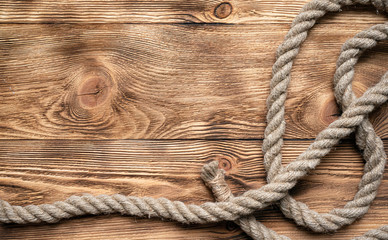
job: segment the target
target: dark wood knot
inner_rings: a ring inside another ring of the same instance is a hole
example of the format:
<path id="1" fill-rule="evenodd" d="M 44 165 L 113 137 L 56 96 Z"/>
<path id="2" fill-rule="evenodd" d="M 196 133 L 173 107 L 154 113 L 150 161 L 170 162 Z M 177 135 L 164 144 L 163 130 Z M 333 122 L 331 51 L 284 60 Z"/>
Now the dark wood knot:
<path id="1" fill-rule="evenodd" d="M 227 157 L 223 156 L 219 156 L 218 158 L 217 156 L 217 160 L 219 163 L 219 168 L 224 170 L 227 171 L 231 170 L 233 166 L 232 161 L 232 160 Z"/>
<path id="2" fill-rule="evenodd" d="M 233 8 L 231 4 L 227 2 L 223 2 L 216 6 L 216 7 L 214 11 L 214 14 L 217 18 L 222 19 L 226 18 L 232 14 Z"/>
<path id="3" fill-rule="evenodd" d="M 233 223 L 235 222 L 229 221 L 227 222 L 226 223 L 226 229 L 229 231 L 236 231 L 238 227 L 237 224 Z"/>

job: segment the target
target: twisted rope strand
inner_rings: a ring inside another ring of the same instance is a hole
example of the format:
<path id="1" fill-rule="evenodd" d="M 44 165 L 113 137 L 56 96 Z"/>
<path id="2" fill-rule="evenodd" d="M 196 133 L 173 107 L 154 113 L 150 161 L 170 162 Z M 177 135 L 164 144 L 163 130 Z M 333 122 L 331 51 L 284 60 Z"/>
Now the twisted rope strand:
<path id="1" fill-rule="evenodd" d="M 286 96 L 293 62 L 310 29 L 315 25 L 316 21 L 327 13 L 340 11 L 342 6 L 358 4 L 372 4 L 379 10 L 388 11 L 388 0 L 314 0 L 304 6 L 301 12 L 294 20 L 290 30 L 287 34 L 284 41 L 279 47 L 276 54 L 277 59 L 273 67 L 273 77 L 270 84 L 271 91 L 267 100 L 267 126 L 263 143 L 264 162 L 267 173 L 267 184 L 258 189 L 248 191 L 235 198 L 224 180 L 224 172 L 218 169 L 216 161 L 204 166 L 201 176 L 214 193 L 217 202 L 207 202 L 200 205 L 188 204 L 178 201 L 172 201 L 165 198 L 158 198 L 126 196 L 120 194 L 95 196 L 88 194 L 81 196 L 72 196 L 64 201 L 59 201 L 52 204 L 30 205 L 24 207 L 12 205 L 6 201 L 0 199 L 0 222 L 21 224 L 45 222 L 51 223 L 76 216 L 118 213 L 141 217 L 157 217 L 181 222 L 198 224 L 228 220 L 235 221 L 249 235 L 254 239 L 290 239 L 267 228 L 255 219 L 252 213 L 278 201 L 283 212 L 286 216 L 295 220 L 297 224 L 307 227 L 317 232 L 334 231 L 352 222 L 366 213 L 377 192 L 385 166 L 386 157 L 381 140 L 376 134 L 367 117 L 375 108 L 388 100 L 388 72 L 384 75 L 379 83 L 369 89 L 359 98 L 355 97 L 351 85 L 354 74 L 354 66 L 362 52 L 376 45 L 378 41 L 388 38 L 388 24 L 380 24 L 358 34 L 352 39 L 347 41 L 344 45 L 337 63 L 337 68 L 334 78 L 335 97 L 344 114 L 318 134 L 314 142 L 293 161 L 283 167 L 281 151 L 286 124 L 284 117 Z M 329 153 L 333 146 L 356 130 L 356 144 L 363 152 L 363 156 L 366 161 L 364 173 L 359 185 L 359 189 L 354 198 L 341 209 L 334 209 L 326 214 L 320 214 L 309 209 L 306 204 L 294 200 L 287 192 L 296 185 L 299 179 L 305 176 L 320 163 L 320 159 Z M 355 239 L 388 239 L 388 225 L 371 231 Z"/>
<path id="2" fill-rule="evenodd" d="M 216 201 L 229 201 L 234 197 L 230 189 L 225 180 L 225 174 L 224 170 L 218 168 L 218 161 L 214 161 L 204 166 L 201 173 L 201 177 L 205 183 L 212 191 Z M 274 239 L 281 240 L 291 240 L 288 237 L 278 234 L 274 231 L 268 228 L 258 221 L 257 222 L 253 214 L 248 216 L 242 217 L 234 221 L 238 225 L 240 226 L 242 230 L 254 240 Z"/>
<path id="3" fill-rule="evenodd" d="M 363 176 L 358 187 L 359 189 L 353 200 L 349 202 L 342 208 L 336 208 L 326 214 L 321 214 L 309 209 L 307 205 L 294 199 L 289 195 L 280 201 L 280 207 L 286 217 L 294 219 L 297 224 L 311 229 L 316 232 L 320 232 L 335 231 L 346 225 L 353 223 L 356 219 L 361 217 L 367 212 L 377 193 L 377 190 L 381 182 L 386 162 L 386 156 L 382 141 L 376 134 L 370 121 L 366 118 L 356 130 L 357 145 L 363 150 L 363 156 L 366 161 Z M 342 51 L 337 64 L 337 69 L 334 80 L 335 94 L 339 106 L 345 109 L 356 99 L 351 86 L 354 74 L 354 67 L 362 52 L 375 46 L 377 42 L 388 38 L 388 23 L 375 26 L 358 34 L 343 45 Z M 350 216 L 348 209 L 353 210 Z"/>
<path id="4" fill-rule="evenodd" d="M 218 168 L 218 162 L 214 161 L 204 166 L 201 173 L 201 176 L 205 183 L 212 191 L 215 197 L 216 201 L 228 201 L 234 197 L 229 187 L 225 181 L 225 174 L 224 170 Z M 287 240 L 291 239 L 286 236 L 277 234 L 276 232 L 266 227 L 258 221 L 257 222 L 253 215 L 248 215 L 250 216 L 242 217 L 234 222 L 239 225 L 243 231 L 253 239 L 256 240 L 266 240 L 270 239 L 283 240 Z M 384 240 L 388 239 L 388 224 L 377 229 L 369 231 L 362 236 L 354 238 L 354 240 Z"/>
<path id="5" fill-rule="evenodd" d="M 328 12 L 335 12 L 340 10 L 341 6 L 359 4 L 373 4 L 378 10 L 388 10 L 388 1 L 340 1 L 336 0 L 328 1 L 315 0 L 305 5 L 300 13 L 294 20 L 291 28 L 287 34 L 284 41 L 277 50 L 277 59 L 273 67 L 273 77 L 271 81 L 271 92 L 267 100 L 267 126 L 265 130 L 265 137 L 263 145 L 264 159 L 268 183 L 282 169 L 282 158 L 281 151 L 283 143 L 283 136 L 285 131 L 284 106 L 293 61 L 307 36 L 307 32 L 312 28 L 317 20 Z M 367 212 L 371 203 L 374 199 L 383 174 L 386 158 L 381 139 L 377 137 L 370 122 L 366 119 L 356 131 L 357 146 L 364 151 L 363 156 L 366 161 L 363 177 L 360 182 L 358 191 L 353 200 L 349 202 L 341 209 L 334 209 L 326 214 L 321 214 L 309 209 L 307 205 L 294 199 L 289 194 L 280 201 L 280 207 L 285 216 L 294 220 L 297 224 L 311 229 L 316 232 L 326 232 L 335 231 L 346 225 L 350 224 Z M 357 54 L 376 45 L 378 41 L 387 39 L 388 29 L 388 24 L 381 24 L 360 33 L 344 44 L 341 55 L 338 61 L 336 74 L 334 82 L 337 102 L 345 110 L 355 98 L 351 88 L 351 84 L 354 73 L 354 66 L 358 59 Z"/>

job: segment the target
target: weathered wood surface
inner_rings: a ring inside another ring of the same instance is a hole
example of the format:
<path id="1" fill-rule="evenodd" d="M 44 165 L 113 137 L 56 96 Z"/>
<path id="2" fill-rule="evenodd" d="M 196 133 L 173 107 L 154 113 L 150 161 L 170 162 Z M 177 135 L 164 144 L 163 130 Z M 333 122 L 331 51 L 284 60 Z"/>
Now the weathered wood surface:
<path id="1" fill-rule="evenodd" d="M 0 0 L 0 23 L 242 23 L 246 24 L 267 23 L 289 23 L 300 10 L 303 5 L 310 0 L 296 0 L 292 1 L 286 0 L 277 1 L 269 0 L 231 0 L 227 1 L 221 0 L 161 0 L 141 1 L 137 0 L 133 1 L 119 1 L 85 0 L 81 1 L 77 0 L 58 1 L 53 0 L 16 1 L 12 0 Z M 374 16 L 370 14 L 366 14 L 360 15 L 360 9 L 377 12 L 372 7 L 358 6 L 356 11 L 349 14 L 348 18 L 339 20 L 342 23 L 350 22 L 355 23 L 359 23 L 372 22 L 376 20 Z"/>
<path id="2" fill-rule="evenodd" d="M 18 25 L 6 24 L 0 26 L 0 138 L 53 139 L 57 138 L 82 139 L 262 139 L 265 126 L 265 100 L 269 91 L 269 83 L 275 50 L 282 40 L 289 24 L 229 25 L 155 25 L 151 24 L 85 25 L 70 25 L 36 24 Z M 344 41 L 372 24 L 343 25 L 320 24 L 311 34 L 296 61 L 286 107 L 287 127 L 286 138 L 312 139 L 339 114 L 332 92 L 332 79 L 338 54 Z M 359 93 L 379 80 L 386 70 L 385 63 L 388 58 L 388 43 L 384 42 L 364 56 L 357 67 L 355 90 Z M 379 134 L 385 138 L 388 134 L 386 105 L 371 118 Z M 376 16 L 376 22 L 383 22 L 386 18 Z"/>
<path id="3" fill-rule="evenodd" d="M 86 1 L 54 1 L 46 0 L 24 1 L 0 0 L 0 198 L 22 205 L 53 202 L 75 194 L 118 193 L 158 197 L 163 196 L 191 203 L 201 203 L 213 199 L 200 179 L 199 172 L 205 161 L 218 160 L 228 173 L 228 181 L 236 194 L 265 184 L 261 147 L 265 122 L 265 105 L 275 50 L 282 41 L 292 20 L 307 0 L 286 1 L 232 0 L 227 3 L 218 0 Z M 320 21 L 309 37 L 296 61 L 286 107 L 287 130 L 284 153 L 285 162 L 292 160 L 306 148 L 319 131 L 335 120 L 339 113 L 333 97 L 331 83 L 337 56 L 344 41 L 365 28 L 387 21 L 387 15 L 377 14 L 372 7 L 349 7 L 340 14 L 331 14 Z M 0 239 L 249 239 L 231 223 L 210 224 L 205 226 L 187 226 L 155 219 L 142 219 L 114 215 L 80 218 L 49 225 L 18 226 L 14 225 L 0 226 Z M 322 164 L 299 184 L 292 194 L 320 213 L 342 205 L 352 198 L 362 173 L 363 162 L 352 141 L 346 139 L 337 149 L 323 160 Z M 388 171 L 375 202 L 364 218 L 331 236 L 312 234 L 285 219 L 276 207 L 257 213 L 257 218 L 273 229 L 294 239 L 348 239 L 388 223 Z M 386 70 L 388 43 L 384 42 L 365 54 L 357 66 L 354 87 L 358 95 L 378 80 Z M 370 116 L 379 135 L 388 145 L 387 104 Z M 224 24 L 180 24 L 176 23 L 228 23 Z"/>
<path id="4" fill-rule="evenodd" d="M 200 179 L 199 172 L 204 163 L 214 160 L 220 161 L 220 166 L 226 170 L 229 182 L 234 192 L 238 194 L 248 189 L 256 188 L 266 183 L 262 162 L 261 141 L 243 140 L 210 141 L 202 140 L 189 140 L 185 141 L 173 140 L 166 141 L 138 140 L 95 141 L 91 140 L 57 140 L 53 141 L 39 140 L 1 140 L 0 145 L 0 196 L 16 204 L 45 203 L 61 200 L 73 194 L 91 193 L 96 194 L 110 194 L 117 193 L 156 197 L 167 196 L 171 199 L 184 201 L 188 203 L 201 203 L 212 199 L 211 195 Z M 120 238 L 127 239 L 248 239 L 230 223 L 214 224 L 203 226 L 187 226 L 158 220 L 140 219 L 116 216 L 86 217 L 51 225 L 17 226 L 11 225 L 0 228 L 1 239 L 116 239 Z M 292 193 L 297 199 L 307 202 L 313 209 L 324 213 L 334 207 L 344 206 L 345 202 L 351 200 L 362 174 L 363 162 L 353 143 L 346 140 L 324 159 L 321 165 L 300 183 Z M 346 239 L 359 235 L 369 229 L 388 223 L 388 173 L 387 170 L 377 198 L 372 207 L 362 220 L 330 237 L 332 239 Z M 295 239 L 327 239 L 327 235 L 311 234 L 304 230 L 296 227 L 291 221 L 285 219 L 275 207 L 256 214 L 257 218 L 274 229 Z M 295 141 L 287 140 L 284 149 L 285 164 L 293 159 L 305 149 L 311 141 L 299 140 Z"/>

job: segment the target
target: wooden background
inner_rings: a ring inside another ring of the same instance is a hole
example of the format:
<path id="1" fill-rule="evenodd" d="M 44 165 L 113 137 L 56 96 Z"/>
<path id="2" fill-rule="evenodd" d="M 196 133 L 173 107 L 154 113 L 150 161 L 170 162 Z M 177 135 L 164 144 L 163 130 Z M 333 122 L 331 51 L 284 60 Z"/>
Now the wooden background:
<path id="1" fill-rule="evenodd" d="M 217 0 L 87 1 L 62 1 L 46 0 L 24 1 L 0 0 L 0 198 L 19 205 L 48 203 L 81 193 L 104 194 L 118 193 L 154 197 L 167 196 L 171 199 L 197 204 L 213 200 L 210 192 L 201 182 L 199 172 L 204 163 L 215 160 L 227 171 L 228 181 L 236 194 L 266 184 L 261 151 L 266 112 L 265 105 L 275 50 L 282 41 L 293 19 L 307 0 L 278 1 L 264 0 L 231 0 L 227 2 Z M 284 151 L 284 163 L 296 158 L 313 140 L 317 133 L 338 117 L 339 113 L 332 92 L 332 78 L 341 45 L 356 33 L 375 24 L 387 21 L 387 16 L 370 7 L 348 7 L 340 14 L 329 14 L 313 29 L 295 63 L 286 109 L 287 130 Z M 185 226 L 177 223 L 113 215 L 72 219 L 57 224 L 24 226 L 12 225 L 0 226 L 0 239 L 235 239 L 250 239 L 232 223 Z M 362 173 L 363 161 L 352 140 L 345 140 L 307 177 L 291 193 L 320 213 L 342 205 L 353 197 Z M 273 229 L 294 239 L 348 239 L 388 223 L 388 170 L 375 202 L 364 218 L 330 236 L 311 233 L 284 218 L 275 206 L 257 213 L 257 219 Z M 387 69 L 388 43 L 384 42 L 365 54 L 357 66 L 354 88 L 359 94 L 378 81 Z M 372 114 L 371 119 L 379 135 L 388 146 L 388 103 Z"/>

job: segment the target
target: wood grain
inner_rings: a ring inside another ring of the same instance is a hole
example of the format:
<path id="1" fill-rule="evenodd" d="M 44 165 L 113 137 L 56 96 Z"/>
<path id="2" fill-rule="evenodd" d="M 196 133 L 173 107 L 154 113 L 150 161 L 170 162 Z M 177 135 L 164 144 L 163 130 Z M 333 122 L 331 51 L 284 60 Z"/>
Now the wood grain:
<path id="1" fill-rule="evenodd" d="M 265 106 L 274 54 L 289 27 L 288 24 L 228 25 L 194 25 L 112 24 L 105 25 L 29 24 L 2 24 L 0 30 L 0 138 L 54 139 L 263 139 L 266 111 Z M 287 129 L 286 138 L 311 139 L 337 117 L 339 112 L 334 100 L 331 83 L 337 56 L 343 42 L 371 24 L 343 25 L 327 24 L 332 20 L 328 19 L 313 30 L 296 61 L 286 107 Z M 388 56 L 388 43 L 384 42 L 364 56 L 358 65 L 354 87 L 358 94 L 379 80 L 386 70 L 385 63 Z M 388 137 L 387 118 L 388 109 L 386 105 L 372 116 L 372 121 L 381 137 Z M 385 16 L 374 19 L 376 23 L 386 21 Z"/>
<path id="2" fill-rule="evenodd" d="M 151 0 L 104 1 L 100 0 L 64 1 L 43 0 L 25 1 L 0 0 L 0 198 L 19 205 L 49 203 L 78 193 L 109 194 L 117 193 L 168 198 L 197 204 L 212 200 L 211 194 L 200 179 L 199 172 L 204 163 L 215 160 L 227 171 L 229 185 L 237 195 L 266 183 L 261 149 L 266 113 L 265 105 L 275 51 L 301 7 L 310 0 L 281 1 L 265 0 Z M 315 136 L 340 114 L 332 93 L 332 78 L 341 44 L 356 33 L 375 24 L 387 22 L 387 15 L 378 13 L 371 7 L 348 7 L 340 14 L 328 14 L 312 31 L 294 65 L 286 109 L 287 129 L 283 161 L 289 162 L 305 149 Z M 0 225 L 0 240 L 129 239 L 250 239 L 230 221 L 217 224 L 185 226 L 177 223 L 112 215 L 79 218 L 48 225 Z M 341 206 L 353 197 L 362 174 L 363 162 L 352 141 L 348 139 L 338 146 L 311 175 L 303 179 L 291 193 L 298 199 L 306 202 L 314 209 L 322 213 Z M 294 239 L 348 239 L 388 223 L 388 175 L 387 170 L 376 200 L 364 218 L 332 235 L 312 234 L 284 218 L 275 205 L 255 215 L 267 226 Z M 363 56 L 357 67 L 354 88 L 358 95 L 377 82 L 386 70 L 388 43 L 384 42 Z M 388 140 L 388 105 L 386 104 L 371 115 L 371 121 L 387 146 Z"/>
<path id="3" fill-rule="evenodd" d="M 290 23 L 294 17 L 308 0 L 281 1 L 267 0 L 188 0 L 184 1 L 180 0 L 158 0 L 146 1 L 142 0 L 122 1 L 86 0 L 81 1 L 75 0 L 62 1 L 48 0 L 20 1 L 6 0 L 0 0 L 0 23 L 234 23 L 252 24 L 261 23 Z M 360 10 L 367 10 L 371 12 L 377 12 L 371 7 L 366 7 L 359 6 L 346 8 L 348 9 L 357 10 L 352 12 L 347 20 L 341 20 L 342 23 L 346 22 L 359 23 L 372 22 L 376 20 L 372 14 L 366 15 L 360 15 Z"/>
<path id="4" fill-rule="evenodd" d="M 243 140 L 208 141 L 198 140 L 177 140 L 161 141 L 143 140 L 139 141 L 131 140 L 102 141 L 82 140 L 0 140 L 0 198 L 22 205 L 46 203 L 64 199 L 70 195 L 86 193 L 97 194 L 108 194 L 117 193 L 157 197 L 166 196 L 174 200 L 182 200 L 188 203 L 201 203 L 213 199 L 200 179 L 199 172 L 205 162 L 218 160 L 222 168 L 226 170 L 229 184 L 237 195 L 247 190 L 260 187 L 266 182 L 262 162 L 261 141 Z M 0 227 L 1 239 L 146 239 L 249 239 L 231 223 L 213 224 L 202 226 L 183 226 L 179 224 L 151 219 L 138 219 L 113 215 L 114 216 L 85 217 L 50 225 L 39 225 L 25 226 L 7 225 Z M 292 193 L 298 199 L 306 202 L 314 209 L 320 212 L 328 211 L 332 208 L 343 206 L 345 202 L 351 200 L 362 174 L 363 162 L 353 143 L 349 141 L 344 141 L 322 161 L 321 165 L 302 181 Z M 386 201 L 388 193 L 388 171 L 385 177 L 373 206 L 363 219 L 333 235 L 329 235 L 331 239 L 349 239 L 370 229 L 388 223 L 388 206 Z M 270 227 L 295 239 L 327 239 L 328 235 L 317 235 L 296 227 L 291 221 L 284 219 L 275 206 L 257 213 L 257 218 Z M 289 162 L 304 150 L 311 141 L 300 140 L 294 141 L 289 140 L 285 142 L 284 153 L 285 163 Z"/>

